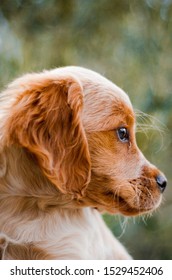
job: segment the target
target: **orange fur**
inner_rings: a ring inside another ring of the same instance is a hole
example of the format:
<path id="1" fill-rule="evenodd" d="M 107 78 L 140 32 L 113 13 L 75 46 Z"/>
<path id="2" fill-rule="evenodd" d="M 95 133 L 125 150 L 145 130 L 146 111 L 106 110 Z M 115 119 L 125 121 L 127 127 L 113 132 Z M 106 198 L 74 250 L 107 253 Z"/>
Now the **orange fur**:
<path id="1" fill-rule="evenodd" d="M 163 191 L 166 185 L 166 180 L 162 173 L 145 158 L 137 146 L 135 138 L 135 117 L 129 97 L 118 87 L 100 75 L 87 69 L 76 67 L 66 67 L 40 73 L 28 74 L 16 80 L 1 94 L 0 129 L 0 253 L 1 259 L 127 259 L 131 258 L 125 249 L 106 227 L 98 211 L 106 211 L 113 214 L 120 213 L 128 216 L 137 215 L 154 210 L 160 205 Z M 120 127 L 125 127 L 130 135 L 128 141 L 122 143 L 117 132 Z"/>
<path id="2" fill-rule="evenodd" d="M 9 260 L 22 260 L 20 259 L 29 260 L 39 260 L 39 259 L 43 260 L 47 260 L 53 257 L 51 256 L 53 255 L 49 255 L 41 249 L 35 246 L 33 245 L 35 244 L 29 243 L 22 244 L 12 241 L 10 241 L 7 236 L 0 235 L 0 260 L 8 259 Z"/>
<path id="3" fill-rule="evenodd" d="M 80 114 L 83 104 L 82 88 L 76 80 L 69 77 L 67 80 L 46 80 L 35 88 L 32 87 L 24 92 L 19 96 L 14 104 L 6 125 L 5 139 L 4 140 L 8 146 L 14 144 L 20 145 L 28 149 L 31 153 L 35 155 L 38 162 L 44 173 L 62 192 L 66 193 L 79 194 L 83 192 L 89 180 L 90 166 L 90 161 L 87 143 L 85 138 L 85 134 L 80 121 Z M 69 165 L 69 164 L 67 164 L 73 160 L 73 164 Z"/>

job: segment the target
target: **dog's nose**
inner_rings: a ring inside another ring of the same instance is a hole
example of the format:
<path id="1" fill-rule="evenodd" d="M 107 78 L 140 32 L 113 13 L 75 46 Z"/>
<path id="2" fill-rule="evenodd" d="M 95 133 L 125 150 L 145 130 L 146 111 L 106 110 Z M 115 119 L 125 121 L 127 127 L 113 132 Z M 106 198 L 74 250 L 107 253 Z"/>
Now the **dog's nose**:
<path id="1" fill-rule="evenodd" d="M 162 193 L 163 193 L 167 185 L 167 180 L 163 175 L 159 175 L 156 177 L 156 181 L 159 188 L 161 192 Z"/>

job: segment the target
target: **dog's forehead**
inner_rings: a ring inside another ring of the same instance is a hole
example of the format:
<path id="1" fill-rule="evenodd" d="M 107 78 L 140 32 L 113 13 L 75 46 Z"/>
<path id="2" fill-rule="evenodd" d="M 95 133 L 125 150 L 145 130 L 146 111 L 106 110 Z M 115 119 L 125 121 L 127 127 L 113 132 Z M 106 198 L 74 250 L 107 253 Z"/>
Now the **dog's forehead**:
<path id="1" fill-rule="evenodd" d="M 97 86 L 96 88 L 92 89 L 84 95 L 84 102 L 83 117 L 82 115 L 84 125 L 89 131 L 102 130 L 109 130 L 113 129 L 118 126 L 129 125 L 134 123 L 135 118 L 132 106 L 128 96 L 121 90 L 115 87 L 113 91 L 112 88 L 104 88 Z"/>
<path id="2" fill-rule="evenodd" d="M 83 122 L 85 126 L 89 130 L 105 130 L 112 129 L 116 126 L 134 124 L 135 118 L 133 110 L 132 105 L 128 96 L 123 90 L 111 82 L 100 76 L 98 80 L 88 80 L 83 83 L 84 99 Z"/>

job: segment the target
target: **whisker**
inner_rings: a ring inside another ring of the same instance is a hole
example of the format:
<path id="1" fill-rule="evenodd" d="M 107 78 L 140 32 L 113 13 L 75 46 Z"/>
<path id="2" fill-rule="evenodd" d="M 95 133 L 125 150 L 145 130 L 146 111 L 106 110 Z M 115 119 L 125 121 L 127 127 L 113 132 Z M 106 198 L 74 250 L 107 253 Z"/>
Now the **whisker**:
<path id="1" fill-rule="evenodd" d="M 166 125 L 157 118 L 156 117 L 143 112 L 137 109 L 135 109 L 135 112 L 136 118 L 140 120 L 141 122 L 142 123 L 137 122 L 137 126 L 147 128 L 145 129 L 149 129 L 149 128 L 154 130 L 157 131 L 165 133 L 169 130 Z"/>
<path id="2" fill-rule="evenodd" d="M 124 234 L 126 230 L 128 223 L 128 217 L 119 216 L 118 214 L 119 223 L 122 230 L 121 234 L 117 237 L 120 238 L 124 235 Z"/>
<path id="3" fill-rule="evenodd" d="M 147 216 L 142 215 L 141 218 L 144 224 L 147 226 L 146 217 Z"/>
<path id="4" fill-rule="evenodd" d="M 156 207 L 156 204 L 151 193 L 147 187 L 146 188 L 148 193 L 149 193 L 151 201 L 154 207 L 155 205 Z"/>

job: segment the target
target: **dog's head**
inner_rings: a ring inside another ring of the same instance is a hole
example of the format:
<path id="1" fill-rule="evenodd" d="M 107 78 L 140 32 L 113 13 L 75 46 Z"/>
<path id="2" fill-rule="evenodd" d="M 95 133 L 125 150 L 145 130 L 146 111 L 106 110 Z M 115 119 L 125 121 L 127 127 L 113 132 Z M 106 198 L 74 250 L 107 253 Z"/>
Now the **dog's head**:
<path id="1" fill-rule="evenodd" d="M 135 138 L 135 115 L 129 98 L 123 91 L 111 82 L 93 71 L 77 67 L 67 67 L 45 72 L 40 74 L 30 74 L 19 79 L 10 85 L 6 92 L 9 96 L 13 96 L 14 100 L 11 109 L 6 110 L 5 121 L 1 128 L 2 134 L 1 139 L 7 146 L 16 145 L 24 147 L 35 157 L 43 173 L 61 193 L 69 195 L 81 206 L 89 206 L 113 213 L 121 213 L 125 215 L 135 215 L 153 210 L 160 205 L 163 190 L 166 186 L 166 179 L 162 173 L 145 158 L 137 146 Z"/>

